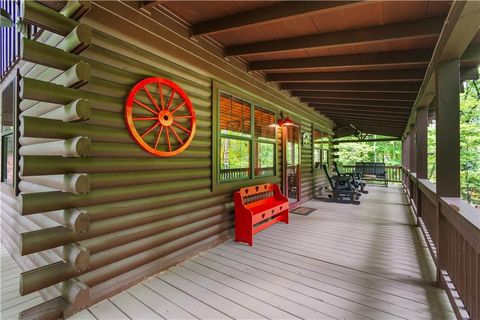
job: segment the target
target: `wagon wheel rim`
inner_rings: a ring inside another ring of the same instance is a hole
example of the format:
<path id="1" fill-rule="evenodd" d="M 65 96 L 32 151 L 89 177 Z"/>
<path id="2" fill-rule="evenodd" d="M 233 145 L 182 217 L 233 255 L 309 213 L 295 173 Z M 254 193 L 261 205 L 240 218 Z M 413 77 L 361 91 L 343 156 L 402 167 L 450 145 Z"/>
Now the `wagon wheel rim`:
<path id="1" fill-rule="evenodd" d="M 154 155 L 162 157 L 170 157 L 178 155 L 188 147 L 193 139 L 196 129 L 196 117 L 194 109 L 190 100 L 183 90 L 175 83 L 167 79 L 153 77 L 147 78 L 137 83 L 130 92 L 127 98 L 125 108 L 125 119 L 127 128 L 135 142 L 146 151 Z M 157 90 L 153 91 L 146 87 L 153 84 Z M 180 98 L 178 102 L 174 103 L 173 101 L 176 95 Z M 140 117 L 134 113 L 140 111 L 144 112 Z M 149 126 L 141 128 L 141 124 L 149 123 Z M 138 98 L 142 95 L 147 98 L 142 101 Z M 187 113 L 181 115 L 177 112 L 181 110 Z M 150 142 L 144 139 L 151 138 Z M 165 150 L 159 150 L 163 146 Z M 187 124 L 183 123 L 187 119 Z"/>

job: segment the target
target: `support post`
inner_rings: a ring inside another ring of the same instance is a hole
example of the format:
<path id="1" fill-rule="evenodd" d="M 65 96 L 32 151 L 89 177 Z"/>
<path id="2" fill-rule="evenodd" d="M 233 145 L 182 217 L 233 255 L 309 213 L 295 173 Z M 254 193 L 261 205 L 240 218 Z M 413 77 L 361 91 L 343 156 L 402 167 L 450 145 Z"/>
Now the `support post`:
<path id="1" fill-rule="evenodd" d="M 437 99 L 436 128 L 436 177 L 437 181 L 436 185 L 437 199 L 436 210 L 438 242 L 435 244 L 437 249 L 437 281 L 440 283 L 442 269 L 446 269 L 449 257 L 448 246 L 448 224 L 445 218 L 441 213 L 441 206 L 440 197 L 460 197 L 460 91 L 459 87 L 460 79 L 460 64 L 458 58 L 438 64 L 436 71 L 436 95 Z"/>
<path id="2" fill-rule="evenodd" d="M 460 197 L 460 92 L 459 88 L 460 78 L 460 66 L 458 58 L 447 62 L 440 63 L 436 69 L 436 95 L 438 103 L 436 117 L 436 159 L 437 195 L 440 197 Z"/>
<path id="3" fill-rule="evenodd" d="M 428 175 L 427 150 L 427 139 L 428 131 L 427 133 L 428 121 L 428 107 L 425 107 L 417 109 L 416 123 L 415 127 L 416 137 L 416 173 L 417 179 L 427 179 Z M 419 219 L 422 215 L 422 194 L 420 190 L 417 185 L 417 224 L 419 223 Z"/>
<path id="4" fill-rule="evenodd" d="M 410 158 L 410 171 L 413 173 L 417 172 L 416 171 L 416 131 L 415 124 L 412 124 L 410 127 L 409 140 L 410 138 L 410 146 L 409 144 L 410 150 L 409 156 Z"/>

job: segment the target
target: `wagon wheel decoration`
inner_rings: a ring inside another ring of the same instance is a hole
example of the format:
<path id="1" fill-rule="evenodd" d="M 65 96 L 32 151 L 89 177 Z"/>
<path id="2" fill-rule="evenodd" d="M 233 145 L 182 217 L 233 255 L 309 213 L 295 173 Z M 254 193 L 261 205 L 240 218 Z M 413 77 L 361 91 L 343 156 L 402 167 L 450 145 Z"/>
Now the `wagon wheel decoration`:
<path id="1" fill-rule="evenodd" d="M 129 131 L 136 143 L 146 151 L 154 155 L 162 157 L 171 157 L 179 154 L 187 148 L 193 139 L 196 128 L 196 116 L 191 101 L 182 89 L 172 81 L 162 78 L 151 77 L 138 82 L 132 89 L 127 98 L 125 106 L 125 121 Z"/>

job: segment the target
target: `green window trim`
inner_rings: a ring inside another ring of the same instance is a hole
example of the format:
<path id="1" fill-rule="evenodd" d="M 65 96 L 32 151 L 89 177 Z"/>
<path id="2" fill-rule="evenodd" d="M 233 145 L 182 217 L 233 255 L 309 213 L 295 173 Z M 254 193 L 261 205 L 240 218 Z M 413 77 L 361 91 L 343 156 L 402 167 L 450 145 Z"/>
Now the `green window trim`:
<path id="1" fill-rule="evenodd" d="M 278 133 L 276 129 L 275 134 L 275 138 L 271 139 L 263 137 L 257 137 L 255 134 L 255 107 L 257 107 L 273 113 L 275 124 L 277 120 L 278 109 L 277 107 L 260 101 L 254 97 L 248 94 L 219 82 L 213 80 L 212 89 L 212 187 L 212 191 L 225 188 L 234 190 L 244 186 L 273 182 L 280 182 L 278 167 Z M 222 138 L 226 138 L 247 141 L 250 143 L 249 153 L 250 157 L 249 162 L 249 174 L 248 178 L 223 181 L 220 180 L 220 153 L 221 145 L 220 143 Z M 222 93 L 242 100 L 250 104 L 250 135 L 222 133 L 220 130 L 220 97 Z M 257 143 L 272 144 L 274 149 L 273 170 L 273 175 L 255 175 L 255 165 L 256 161 L 255 156 L 255 147 Z"/>
<path id="2" fill-rule="evenodd" d="M 319 174 L 323 171 L 322 164 L 327 163 L 330 167 L 330 161 L 331 135 L 323 130 L 319 127 L 312 125 L 312 172 L 315 176 Z M 322 141 L 326 137 L 328 140 L 328 145 L 325 149 L 323 146 L 323 141 L 321 144 L 320 150 L 317 146 L 319 142 L 315 143 L 315 131 L 320 132 Z M 320 165 L 317 167 L 315 167 L 316 160 L 315 155 L 315 150 L 319 150 L 320 154 Z"/>

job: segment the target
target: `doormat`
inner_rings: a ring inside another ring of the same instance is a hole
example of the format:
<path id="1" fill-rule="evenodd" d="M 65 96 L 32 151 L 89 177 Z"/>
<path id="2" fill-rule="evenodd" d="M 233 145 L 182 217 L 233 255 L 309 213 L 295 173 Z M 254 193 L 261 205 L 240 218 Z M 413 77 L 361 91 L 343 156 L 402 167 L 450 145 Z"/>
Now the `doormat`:
<path id="1" fill-rule="evenodd" d="M 291 213 L 300 215 L 307 216 L 311 213 L 317 210 L 315 208 L 303 207 L 298 207 L 291 211 Z"/>

